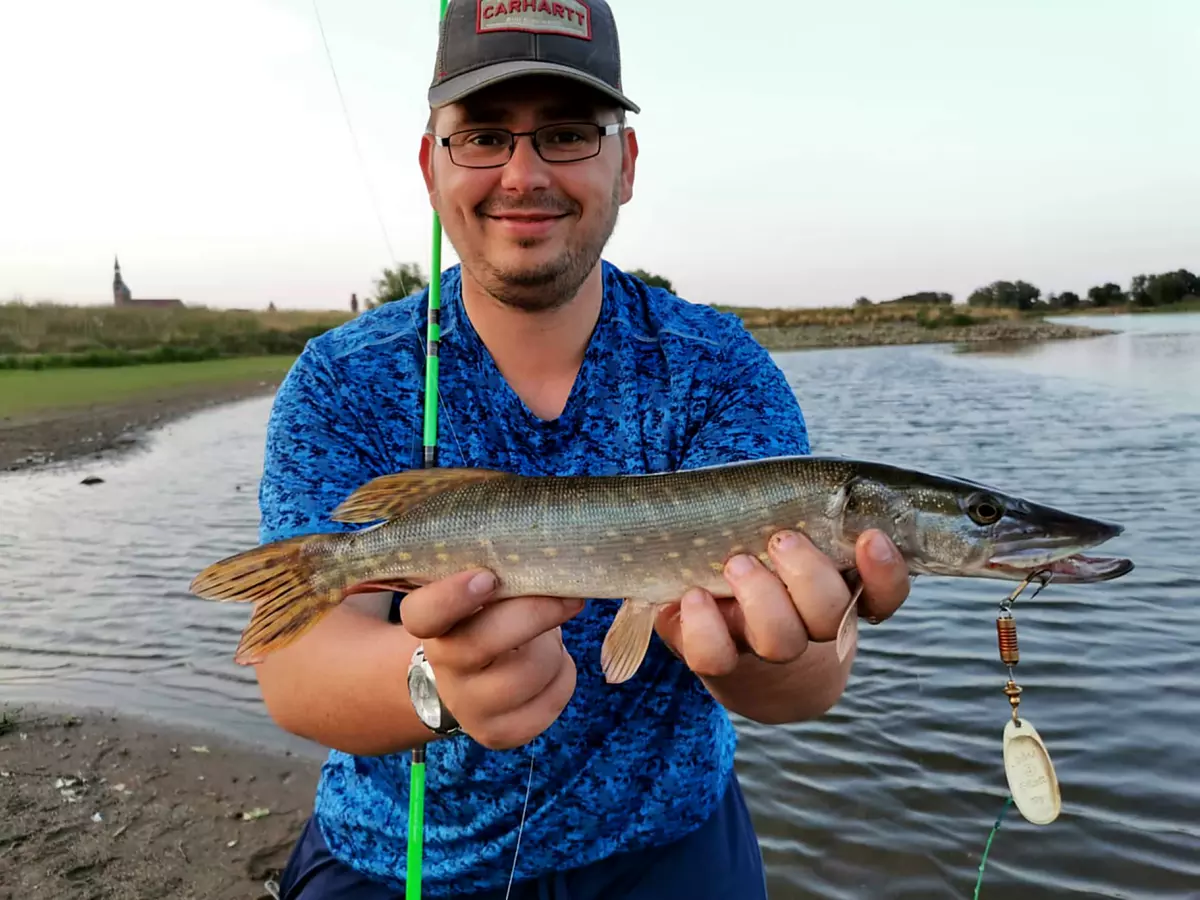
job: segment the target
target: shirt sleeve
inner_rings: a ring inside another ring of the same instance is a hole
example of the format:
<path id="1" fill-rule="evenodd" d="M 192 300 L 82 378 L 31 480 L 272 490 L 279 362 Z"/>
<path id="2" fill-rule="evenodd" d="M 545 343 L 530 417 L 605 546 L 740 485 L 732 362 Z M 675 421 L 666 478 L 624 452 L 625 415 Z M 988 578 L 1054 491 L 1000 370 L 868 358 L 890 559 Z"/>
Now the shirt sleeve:
<path id="1" fill-rule="evenodd" d="M 382 457 L 372 440 L 372 432 L 340 388 L 323 354 L 310 342 L 285 377 L 276 394 L 266 431 L 263 470 L 259 488 L 260 540 L 265 543 L 307 533 L 347 531 L 357 526 L 332 521 L 328 516 L 350 493 L 372 478 L 385 473 Z"/>
<path id="2" fill-rule="evenodd" d="M 765 348 L 760 345 L 739 321 L 727 339 L 723 355 L 710 374 L 715 381 L 698 425 L 687 442 L 680 468 L 687 469 L 776 456 L 809 455 L 810 447 L 807 426 L 799 402 L 786 377 Z"/>

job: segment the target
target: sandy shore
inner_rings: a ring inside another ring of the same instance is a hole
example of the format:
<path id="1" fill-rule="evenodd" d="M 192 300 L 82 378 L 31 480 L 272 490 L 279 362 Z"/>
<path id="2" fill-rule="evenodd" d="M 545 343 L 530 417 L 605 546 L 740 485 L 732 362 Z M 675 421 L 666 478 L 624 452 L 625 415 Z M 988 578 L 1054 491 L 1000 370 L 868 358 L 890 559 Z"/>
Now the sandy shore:
<path id="1" fill-rule="evenodd" d="M 0 420 L 0 472 L 27 469 L 50 463 L 90 457 L 95 458 L 137 445 L 148 430 L 183 416 L 215 405 L 274 392 L 278 384 L 257 379 L 249 382 L 199 385 L 122 402 L 56 410 Z"/>
<path id="2" fill-rule="evenodd" d="M 5 705 L 0 706 L 0 900 L 47 900 L 63 898 L 269 898 L 265 882 L 277 878 L 311 809 L 320 761 L 222 740 L 206 733 L 166 727 L 127 716 L 53 707 L 21 708 Z"/>

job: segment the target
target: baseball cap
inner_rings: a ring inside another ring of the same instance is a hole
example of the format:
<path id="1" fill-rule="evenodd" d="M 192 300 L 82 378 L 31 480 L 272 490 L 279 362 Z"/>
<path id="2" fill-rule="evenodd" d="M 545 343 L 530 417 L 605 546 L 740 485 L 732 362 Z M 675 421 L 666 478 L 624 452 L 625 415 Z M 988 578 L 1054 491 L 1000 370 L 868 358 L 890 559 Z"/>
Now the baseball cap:
<path id="1" fill-rule="evenodd" d="M 551 75 L 572 79 L 596 90 L 635 114 L 641 110 L 622 93 L 619 39 L 614 16 L 606 0 L 450 0 L 441 24 L 434 76 L 428 95 L 430 107 L 435 109 L 458 101 L 479 89 L 524 75 Z"/>

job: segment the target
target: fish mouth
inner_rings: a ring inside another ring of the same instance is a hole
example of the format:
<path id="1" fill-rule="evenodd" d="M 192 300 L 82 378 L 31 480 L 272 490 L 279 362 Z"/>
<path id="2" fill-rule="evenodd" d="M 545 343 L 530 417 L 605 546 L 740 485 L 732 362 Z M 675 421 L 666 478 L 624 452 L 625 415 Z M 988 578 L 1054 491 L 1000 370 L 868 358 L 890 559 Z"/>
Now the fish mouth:
<path id="1" fill-rule="evenodd" d="M 1081 552 L 1100 545 L 1122 534 L 1126 528 L 1119 523 L 1075 515 L 1046 508 L 1034 508 L 1021 517 L 1007 520 L 999 527 L 993 551 L 987 563 L 989 568 L 1015 570 L 1026 572 L 1049 568 L 1077 557 L 1082 560 L 1091 558 L 1078 556 Z M 1064 564 L 1064 570 L 1071 567 Z"/>
<path id="2" fill-rule="evenodd" d="M 1133 570 L 1135 564 L 1128 558 L 1085 555 L 1085 551 L 1107 542 L 1124 533 L 1126 527 L 1116 522 L 1078 515 L 1044 506 L 1022 503 L 1018 509 L 1013 509 L 999 527 L 993 552 L 985 566 L 992 576 L 1019 580 L 1043 578 L 1058 583 L 1094 583 L 1120 578 Z"/>
<path id="3" fill-rule="evenodd" d="M 997 576 L 1013 580 L 1022 580 L 1028 577 L 1036 578 L 1042 576 L 1057 584 L 1086 584 L 1114 580 L 1131 572 L 1135 566 L 1129 558 L 1089 556 L 1078 552 L 1052 560 L 1044 565 L 1011 565 L 993 560 L 986 564 L 987 569 Z"/>

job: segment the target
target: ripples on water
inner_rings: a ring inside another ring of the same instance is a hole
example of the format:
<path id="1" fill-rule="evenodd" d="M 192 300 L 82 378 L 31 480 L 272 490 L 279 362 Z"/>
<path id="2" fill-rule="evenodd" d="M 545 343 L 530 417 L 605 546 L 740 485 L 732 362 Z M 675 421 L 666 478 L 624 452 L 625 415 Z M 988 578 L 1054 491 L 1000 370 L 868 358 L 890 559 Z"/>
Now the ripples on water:
<path id="1" fill-rule="evenodd" d="M 1056 585 L 1016 609 L 1021 645 L 1022 712 L 1037 726 L 1050 748 L 1063 790 L 1064 814 L 1051 827 L 1031 827 L 1011 808 L 990 852 L 981 898 L 1020 890 L 1022 897 L 1200 898 L 1200 690 L 1197 685 L 1197 580 L 1191 545 L 1200 512 L 1200 332 L 1184 336 L 1130 334 L 1012 354 L 958 354 L 941 347 L 813 351 L 778 356 L 804 406 L 816 451 L 870 457 L 972 476 L 1038 499 L 1121 521 L 1129 528 L 1111 549 L 1135 558 L 1139 568 L 1117 583 L 1089 586 Z M 107 483 L 82 488 L 80 469 L 0 477 L 3 627 L 0 633 L 0 689 L 6 699 L 54 699 L 119 706 L 304 749 L 279 735 L 263 714 L 252 672 L 230 662 L 247 610 L 196 600 L 185 591 L 193 572 L 256 541 L 256 489 L 268 400 L 257 400 L 201 414 L 167 428 L 146 451 L 121 461 L 83 466 Z M 1008 712 L 993 626 L 1002 584 L 922 578 L 899 616 L 876 629 L 865 626 L 851 687 L 837 708 L 818 722 L 780 728 L 743 723 L 740 766 L 769 865 L 773 898 L 970 898 L 984 842 L 1006 794 L 999 742 Z M 1163 344 L 1173 347 L 1170 379 L 1161 367 Z M 1125 380 L 1112 375 L 1118 357 L 1134 368 Z"/>

